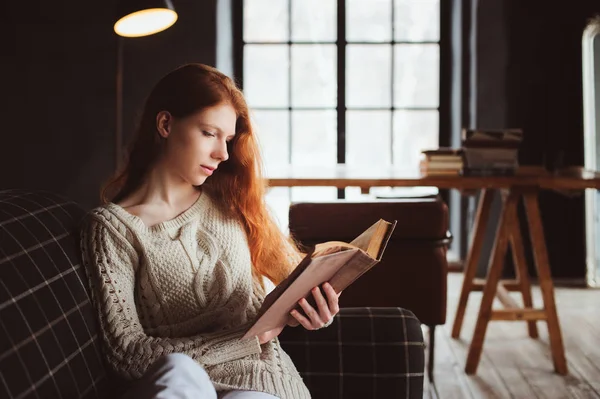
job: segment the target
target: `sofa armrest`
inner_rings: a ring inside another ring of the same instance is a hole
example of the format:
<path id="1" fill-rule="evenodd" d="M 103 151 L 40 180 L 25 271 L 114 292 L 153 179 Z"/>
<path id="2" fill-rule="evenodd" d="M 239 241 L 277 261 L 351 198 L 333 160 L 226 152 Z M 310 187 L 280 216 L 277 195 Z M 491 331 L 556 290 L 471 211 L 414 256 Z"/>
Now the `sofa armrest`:
<path id="1" fill-rule="evenodd" d="M 424 346 L 421 324 L 412 312 L 401 308 L 342 308 L 329 327 L 315 331 L 308 331 L 301 326 L 295 327 L 286 327 L 279 337 L 281 345 L 291 358 L 308 387 L 314 399 L 327 398 L 331 399 L 374 398 L 421 398 L 423 394 L 424 370 Z"/>

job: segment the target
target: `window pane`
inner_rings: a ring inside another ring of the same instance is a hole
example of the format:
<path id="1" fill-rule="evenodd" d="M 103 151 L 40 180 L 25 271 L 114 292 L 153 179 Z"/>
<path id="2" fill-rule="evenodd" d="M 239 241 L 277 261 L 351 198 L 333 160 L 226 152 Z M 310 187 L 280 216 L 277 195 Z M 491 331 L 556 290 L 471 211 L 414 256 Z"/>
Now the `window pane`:
<path id="1" fill-rule="evenodd" d="M 337 0 L 292 0 L 292 41 L 335 41 L 337 37 Z"/>
<path id="2" fill-rule="evenodd" d="M 392 24 L 391 13 L 391 0 L 348 0 L 346 7 L 347 20 L 346 29 L 347 41 L 367 41 L 378 42 L 391 41 L 391 28 Z"/>
<path id="3" fill-rule="evenodd" d="M 435 44 L 400 44 L 395 46 L 394 53 L 395 58 L 394 67 L 394 102 L 396 107 L 431 107 L 436 108 L 439 104 L 439 45 Z"/>
<path id="4" fill-rule="evenodd" d="M 347 96 L 347 107 L 365 107 L 374 108 L 391 106 L 391 45 L 348 45 L 347 48 L 346 80 Z"/>
<path id="5" fill-rule="evenodd" d="M 289 164 L 289 111 L 256 110 L 252 112 L 253 125 L 256 131 L 258 139 L 261 149 L 261 153 L 266 170 L 282 164 Z"/>
<path id="6" fill-rule="evenodd" d="M 391 111 L 348 111 L 346 115 L 346 163 L 353 166 L 391 165 Z"/>
<path id="7" fill-rule="evenodd" d="M 334 187 L 291 187 L 291 202 L 310 202 L 329 201 L 337 199 L 337 189 Z"/>
<path id="8" fill-rule="evenodd" d="M 439 41 L 440 33 L 439 27 L 440 23 L 440 9 L 439 0 L 395 0 L 395 40 L 400 41 Z"/>
<path id="9" fill-rule="evenodd" d="M 361 188 L 359 187 L 347 187 L 345 188 L 344 189 L 345 195 L 345 199 L 349 201 L 359 200 L 360 199 L 367 200 L 371 199 L 368 194 L 362 194 Z"/>
<path id="10" fill-rule="evenodd" d="M 243 12 L 244 16 L 243 24 L 244 34 L 244 41 L 275 42 L 287 42 L 289 38 L 288 18 L 288 1 L 282 0 L 272 1 L 274 0 L 244 0 L 244 8 Z"/>
<path id="11" fill-rule="evenodd" d="M 407 111 L 401 110 L 394 112 L 394 128 L 393 132 L 394 136 L 393 161 L 394 165 L 402 169 L 418 172 L 421 151 L 425 149 L 430 149 L 437 148 L 439 142 L 438 111 Z"/>
<path id="12" fill-rule="evenodd" d="M 336 114 L 334 110 L 325 110 L 321 111 L 293 111 L 292 116 L 292 163 L 295 165 L 316 166 L 323 165 L 333 165 L 337 163 L 337 131 Z"/>
<path id="13" fill-rule="evenodd" d="M 265 197 L 265 201 L 271 214 L 281 231 L 287 232 L 289 221 L 290 191 L 290 189 L 286 187 L 272 187 L 267 190 Z"/>
<path id="14" fill-rule="evenodd" d="M 376 199 L 379 192 L 383 187 L 371 187 L 367 193 L 363 194 L 361 187 L 345 187 L 345 200 L 348 201 L 368 202 Z"/>
<path id="15" fill-rule="evenodd" d="M 246 45 L 244 48 L 244 92 L 250 107 L 289 107 L 289 82 L 288 76 L 289 60 L 289 47 L 286 45 Z"/>
<path id="16" fill-rule="evenodd" d="M 337 100 L 337 68 L 336 64 L 337 54 L 336 45 L 292 45 L 292 106 L 299 107 L 335 107 Z"/>

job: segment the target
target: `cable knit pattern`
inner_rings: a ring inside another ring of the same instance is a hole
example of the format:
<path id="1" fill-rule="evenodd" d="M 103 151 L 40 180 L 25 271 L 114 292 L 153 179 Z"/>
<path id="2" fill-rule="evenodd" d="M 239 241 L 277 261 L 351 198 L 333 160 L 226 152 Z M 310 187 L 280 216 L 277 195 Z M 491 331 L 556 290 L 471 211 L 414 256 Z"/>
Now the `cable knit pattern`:
<path id="1" fill-rule="evenodd" d="M 99 312 L 99 322 L 107 361 L 118 374 L 127 379 L 139 378 L 159 356 L 174 352 L 186 353 L 205 368 L 217 390 L 240 389 L 266 392 L 283 399 L 310 399 L 310 394 L 293 364 L 276 339 L 261 346 L 257 338 L 241 339 L 260 308 L 266 292 L 252 279 L 251 260 L 245 232 L 238 221 L 225 216 L 204 192 L 192 206 L 174 219 L 149 227 L 139 218 L 113 203 L 91 210 L 84 219 L 81 236 L 84 263 L 92 289 L 93 301 Z"/>

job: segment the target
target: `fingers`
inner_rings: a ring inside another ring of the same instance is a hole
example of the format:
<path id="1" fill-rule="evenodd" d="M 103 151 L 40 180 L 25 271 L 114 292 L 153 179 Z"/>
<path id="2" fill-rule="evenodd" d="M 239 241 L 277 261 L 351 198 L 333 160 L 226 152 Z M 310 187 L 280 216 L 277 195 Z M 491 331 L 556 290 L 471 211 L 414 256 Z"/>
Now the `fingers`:
<path id="1" fill-rule="evenodd" d="M 328 283 L 324 283 L 323 287 L 328 298 L 327 300 L 328 302 L 328 309 L 330 313 L 330 317 L 338 313 L 339 311 L 339 304 L 338 300 L 340 294 L 336 293 L 332 286 Z"/>
<path id="2" fill-rule="evenodd" d="M 307 298 L 303 298 L 298 302 L 310 320 L 310 324 L 313 329 L 319 328 L 325 323 L 321 319 L 319 314 L 309 303 L 306 299 Z"/>
<path id="3" fill-rule="evenodd" d="M 293 317 L 306 329 L 308 330 L 312 330 L 313 328 L 311 323 L 306 317 L 296 310 L 295 309 L 290 312 Z"/>
<path id="4" fill-rule="evenodd" d="M 328 305 L 328 301 L 324 297 L 319 287 L 313 287 L 312 293 L 316 303 L 319 310 L 320 321 L 328 321 L 331 317 L 330 307 Z M 321 327 L 320 325 L 316 327 Z"/>
<path id="5" fill-rule="evenodd" d="M 317 312 L 308 302 L 304 297 L 298 302 L 308 317 L 304 316 L 294 309 L 291 313 L 299 322 L 301 324 L 308 330 L 315 330 L 321 328 L 325 325 L 320 316 Z"/>
<path id="6" fill-rule="evenodd" d="M 312 306 L 309 303 L 304 297 L 298 303 L 304 311 L 305 315 L 302 314 L 296 310 L 292 310 L 290 313 L 293 318 L 306 329 L 311 330 L 322 328 L 328 322 L 332 320 L 333 316 L 339 312 L 338 298 L 341 293 L 336 293 L 332 286 L 328 283 L 324 283 L 322 287 L 327 298 L 327 300 L 318 287 L 313 288 L 312 293 L 316 303 L 319 312 Z"/>

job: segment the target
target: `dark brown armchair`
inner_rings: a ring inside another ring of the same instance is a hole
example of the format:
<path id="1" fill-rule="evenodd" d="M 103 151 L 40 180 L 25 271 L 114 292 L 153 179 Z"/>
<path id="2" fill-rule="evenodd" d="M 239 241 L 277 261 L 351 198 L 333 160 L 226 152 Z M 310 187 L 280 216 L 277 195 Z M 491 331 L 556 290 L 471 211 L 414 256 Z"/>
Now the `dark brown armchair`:
<path id="1" fill-rule="evenodd" d="M 340 298 L 340 307 L 401 307 L 411 310 L 422 323 L 429 327 L 429 359 L 428 370 L 429 378 L 433 381 L 435 327 L 446 322 L 447 266 L 446 255 L 451 236 L 448 230 L 448 207 L 439 197 L 430 198 L 374 200 L 367 202 L 352 202 L 344 200 L 315 203 L 295 203 L 290 207 L 289 218 L 290 234 L 303 246 L 311 246 L 321 242 L 332 240 L 351 241 L 380 218 L 390 221 L 397 220 L 397 225 L 380 263 L 347 288 Z"/>

